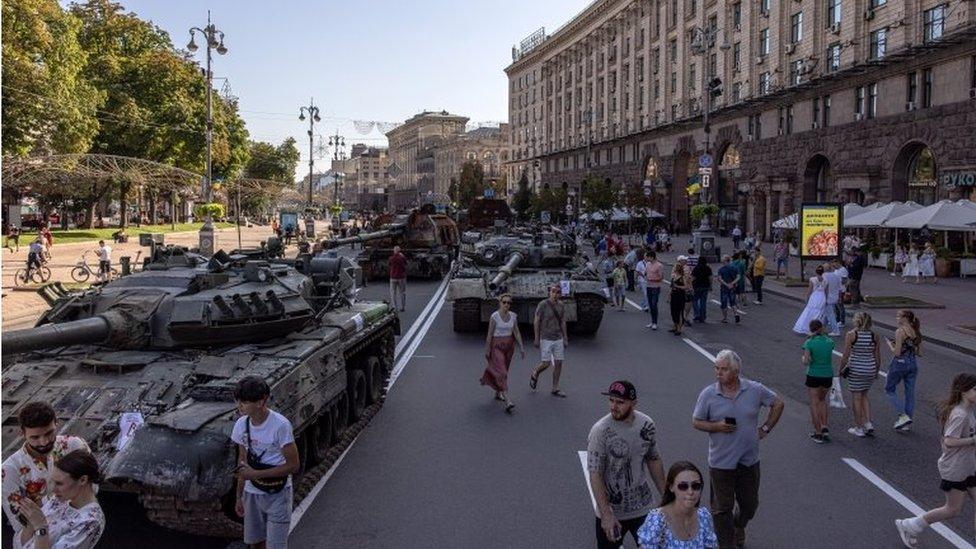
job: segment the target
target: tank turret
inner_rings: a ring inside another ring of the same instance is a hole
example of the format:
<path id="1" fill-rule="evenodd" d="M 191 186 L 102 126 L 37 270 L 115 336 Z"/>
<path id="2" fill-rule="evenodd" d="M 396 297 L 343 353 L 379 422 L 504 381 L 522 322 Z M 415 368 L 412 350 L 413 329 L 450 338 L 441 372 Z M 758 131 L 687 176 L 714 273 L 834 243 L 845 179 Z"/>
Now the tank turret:
<path id="1" fill-rule="evenodd" d="M 493 292 L 498 290 L 501 284 L 503 284 L 512 274 L 517 267 L 522 263 L 524 256 L 518 252 L 513 252 L 508 258 L 506 262 L 499 270 L 489 283 L 489 287 Z"/>
<path id="2" fill-rule="evenodd" d="M 391 238 L 401 235 L 406 231 L 406 224 L 390 225 L 380 230 L 362 233 L 352 236 L 341 238 L 324 239 L 319 242 L 323 249 L 332 249 L 346 245 L 355 244 L 359 244 L 376 240 Z"/>

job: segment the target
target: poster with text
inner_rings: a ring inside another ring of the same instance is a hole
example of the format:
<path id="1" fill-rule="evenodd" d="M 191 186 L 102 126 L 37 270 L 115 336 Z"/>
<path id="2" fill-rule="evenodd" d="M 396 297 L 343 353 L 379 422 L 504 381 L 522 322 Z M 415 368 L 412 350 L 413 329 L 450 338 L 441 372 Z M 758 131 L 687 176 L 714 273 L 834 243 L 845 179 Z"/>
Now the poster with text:
<path id="1" fill-rule="evenodd" d="M 800 254 L 803 259 L 829 259 L 839 257 L 841 252 L 840 246 L 843 220 L 842 219 L 842 205 L 835 203 L 818 203 L 816 204 L 803 204 L 800 213 Z"/>

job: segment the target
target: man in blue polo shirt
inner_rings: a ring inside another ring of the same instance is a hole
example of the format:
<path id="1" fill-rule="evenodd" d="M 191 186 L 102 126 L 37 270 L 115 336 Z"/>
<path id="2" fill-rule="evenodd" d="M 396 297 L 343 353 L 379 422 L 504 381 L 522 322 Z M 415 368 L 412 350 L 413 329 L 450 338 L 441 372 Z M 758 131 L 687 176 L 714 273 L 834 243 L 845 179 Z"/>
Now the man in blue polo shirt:
<path id="1" fill-rule="evenodd" d="M 736 297 L 735 290 L 741 277 L 740 273 L 737 267 L 733 264 L 729 255 L 724 255 L 722 259 L 723 265 L 718 272 L 720 288 L 720 305 L 722 312 L 722 322 L 727 323 L 728 307 L 732 308 L 736 323 L 740 322 L 740 316 L 736 306 Z"/>
<path id="2" fill-rule="evenodd" d="M 760 480 L 759 443 L 774 428 L 782 413 L 785 404 L 775 393 L 760 383 L 740 377 L 741 358 L 732 350 L 722 350 L 715 358 L 716 383 L 708 385 L 700 393 L 693 414 L 693 428 L 709 433 L 709 471 L 711 483 L 710 505 L 720 549 L 742 548 L 745 543 L 745 528 L 756 513 Z M 764 406 L 770 409 L 761 427 L 758 422 L 760 410 Z M 738 501 L 738 513 L 733 512 Z"/>

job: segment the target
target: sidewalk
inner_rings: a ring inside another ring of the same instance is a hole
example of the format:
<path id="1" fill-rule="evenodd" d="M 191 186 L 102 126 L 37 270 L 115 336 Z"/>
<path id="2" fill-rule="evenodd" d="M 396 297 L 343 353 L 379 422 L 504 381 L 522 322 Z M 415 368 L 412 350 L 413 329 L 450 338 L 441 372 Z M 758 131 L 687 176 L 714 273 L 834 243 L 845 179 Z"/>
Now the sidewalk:
<path id="1" fill-rule="evenodd" d="M 15 271 L 25 265 L 27 256 L 27 246 L 21 244 L 19 252 L 11 252 L 4 247 L 0 253 L 2 268 L 2 326 L 4 330 L 31 327 L 42 312 L 48 308 L 47 302 L 32 289 L 14 290 L 13 278 Z M 70 272 L 85 251 L 97 248 L 97 241 L 61 244 L 55 243 L 51 251 L 52 258 L 47 265 L 52 271 L 51 281 L 72 282 Z M 119 258 L 129 255 L 134 261 L 139 251 L 144 257 L 149 248 L 139 246 L 138 233 L 133 233 L 126 244 L 107 243 L 112 247 L 113 266 L 118 266 Z M 243 247 L 254 247 L 272 235 L 270 226 L 241 227 Z M 217 240 L 218 248 L 230 250 L 238 247 L 236 227 L 217 229 Z M 165 243 L 193 246 L 198 245 L 198 231 L 165 234 Z M 97 269 L 97 256 L 89 254 L 88 263 Z"/>
<path id="2" fill-rule="evenodd" d="M 861 282 L 861 293 L 866 296 L 905 296 L 943 307 L 936 309 L 918 308 L 912 310 L 920 320 L 924 340 L 976 357 L 976 278 L 939 278 L 937 284 L 915 284 L 911 282 L 903 283 L 900 277 L 891 277 L 887 271 L 873 267 L 867 267 Z M 774 245 L 768 242 L 761 245 L 763 252 L 767 259 L 767 273 L 763 288 L 764 292 L 788 298 L 803 304 L 806 300 L 806 287 L 788 286 L 782 281 L 775 281 L 775 262 L 772 256 Z M 875 324 L 888 329 L 894 329 L 897 309 L 867 307 L 857 308 L 848 306 L 847 311 L 849 316 L 860 309 L 870 312 Z M 678 255 L 686 253 L 691 244 L 691 236 L 682 235 L 672 238 L 672 251 L 658 255 L 664 261 L 672 265 Z M 800 260 L 791 256 L 788 267 L 788 277 L 800 278 Z M 730 253 L 733 248 L 731 238 L 715 238 L 723 253 Z M 808 275 L 814 268 L 813 262 L 805 262 Z M 956 330 L 951 327 L 968 326 L 970 332 Z"/>

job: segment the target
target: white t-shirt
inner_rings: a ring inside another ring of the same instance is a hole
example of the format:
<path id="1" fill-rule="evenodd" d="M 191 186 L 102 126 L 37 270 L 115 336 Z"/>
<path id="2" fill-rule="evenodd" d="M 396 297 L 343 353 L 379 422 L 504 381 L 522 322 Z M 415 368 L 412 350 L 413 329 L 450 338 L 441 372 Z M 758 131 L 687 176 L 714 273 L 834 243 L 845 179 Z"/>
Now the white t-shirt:
<path id="1" fill-rule="evenodd" d="M 825 300 L 829 303 L 836 303 L 839 299 L 839 293 L 842 287 L 842 278 L 835 270 L 830 272 L 824 273 L 823 278 L 826 283 L 826 289 L 827 295 Z"/>
<path id="2" fill-rule="evenodd" d="M 849 274 L 847 268 L 842 266 L 833 271 L 836 273 L 843 279 L 845 279 L 849 278 Z"/>
<path id="3" fill-rule="evenodd" d="M 99 257 L 100 261 L 111 261 L 111 256 L 112 248 L 106 245 L 99 248 Z"/>
<path id="4" fill-rule="evenodd" d="M 492 318 L 495 322 L 495 326 L 493 334 L 493 337 L 508 337 L 513 335 L 514 328 L 517 321 L 517 315 L 513 312 L 509 311 L 508 322 L 503 321 L 499 311 L 492 312 Z"/>
<path id="5" fill-rule="evenodd" d="M 268 416 L 264 422 L 259 425 L 251 423 L 250 431 L 251 450 L 260 458 L 261 463 L 274 466 L 281 465 L 286 461 L 282 451 L 283 447 L 294 442 L 293 428 L 289 420 L 278 412 L 270 410 Z M 248 416 L 243 416 L 236 421 L 230 438 L 238 445 L 243 445 L 247 450 L 248 442 L 246 427 Z M 249 493 L 258 494 L 266 493 L 246 481 L 244 490 Z M 290 474 L 286 485 L 291 486 L 291 478 Z"/>

